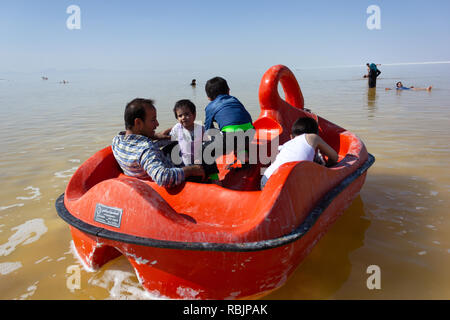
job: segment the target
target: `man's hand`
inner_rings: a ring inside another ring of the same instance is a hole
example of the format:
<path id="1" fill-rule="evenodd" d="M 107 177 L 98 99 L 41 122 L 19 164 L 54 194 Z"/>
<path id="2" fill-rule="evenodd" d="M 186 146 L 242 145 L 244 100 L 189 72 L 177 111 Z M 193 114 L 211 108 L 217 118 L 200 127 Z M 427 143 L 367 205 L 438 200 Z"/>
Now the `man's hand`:
<path id="1" fill-rule="evenodd" d="M 167 139 L 171 139 L 170 132 L 172 128 L 169 128 L 161 132 L 155 133 L 154 138 L 155 139 L 160 140 Z"/>
<path id="2" fill-rule="evenodd" d="M 192 176 L 198 176 L 202 177 L 202 180 L 204 180 L 206 176 L 204 171 L 201 165 L 190 165 L 192 166 L 187 166 L 182 168 L 184 172 L 185 176 L 185 178 Z"/>

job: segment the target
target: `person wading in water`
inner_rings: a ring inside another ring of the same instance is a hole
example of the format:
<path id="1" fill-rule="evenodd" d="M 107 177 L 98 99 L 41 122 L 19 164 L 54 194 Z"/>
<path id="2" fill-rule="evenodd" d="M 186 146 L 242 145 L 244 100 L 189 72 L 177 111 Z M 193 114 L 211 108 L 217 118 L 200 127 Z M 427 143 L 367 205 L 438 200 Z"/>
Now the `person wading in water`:
<path id="1" fill-rule="evenodd" d="M 365 64 L 367 65 L 369 69 L 368 78 L 368 84 L 369 88 L 375 88 L 376 86 L 376 80 L 379 75 L 382 72 L 377 68 L 376 64 L 372 63 L 369 66 L 369 63 Z"/>

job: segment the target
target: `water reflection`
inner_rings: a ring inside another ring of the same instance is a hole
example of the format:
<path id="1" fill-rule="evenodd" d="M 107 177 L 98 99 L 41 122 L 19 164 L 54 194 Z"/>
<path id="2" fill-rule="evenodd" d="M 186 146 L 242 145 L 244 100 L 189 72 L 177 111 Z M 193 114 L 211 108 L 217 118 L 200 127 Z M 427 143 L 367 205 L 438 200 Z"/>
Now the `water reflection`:
<path id="1" fill-rule="evenodd" d="M 328 298 L 332 295 L 346 282 L 349 277 L 352 267 L 349 257 L 350 253 L 364 245 L 365 233 L 371 223 L 365 216 L 365 212 L 364 203 L 359 195 L 351 205 L 336 222 L 322 239 L 321 238 L 317 244 L 313 249 L 310 254 L 298 268 L 284 286 L 278 290 L 267 296 L 263 299 L 324 299 Z"/>
<path id="2" fill-rule="evenodd" d="M 373 118 L 375 115 L 377 109 L 376 102 L 376 101 L 378 97 L 376 93 L 376 88 L 368 88 L 367 95 L 368 116 L 368 118 Z"/>

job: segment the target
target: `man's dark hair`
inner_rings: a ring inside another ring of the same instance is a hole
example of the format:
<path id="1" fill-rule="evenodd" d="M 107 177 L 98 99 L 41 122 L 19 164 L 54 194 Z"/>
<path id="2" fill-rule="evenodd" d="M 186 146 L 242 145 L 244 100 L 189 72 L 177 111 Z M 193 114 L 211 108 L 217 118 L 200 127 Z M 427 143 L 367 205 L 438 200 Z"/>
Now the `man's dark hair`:
<path id="1" fill-rule="evenodd" d="M 183 99 L 178 101 L 177 101 L 173 109 L 173 111 L 176 119 L 177 117 L 177 112 L 176 114 L 177 109 L 181 108 L 182 107 L 186 107 L 191 111 L 193 115 L 196 115 L 196 107 L 194 103 L 187 99 Z"/>
<path id="2" fill-rule="evenodd" d="M 150 99 L 136 98 L 127 104 L 125 110 L 124 116 L 125 124 L 125 129 L 131 129 L 134 127 L 134 123 L 135 119 L 139 118 L 140 119 L 145 120 L 146 112 L 146 107 L 150 107 L 154 108 L 154 101 Z"/>
<path id="3" fill-rule="evenodd" d="M 318 125 L 316 121 L 312 118 L 306 117 L 302 117 L 298 119 L 297 119 L 293 125 L 292 128 L 292 134 L 294 137 L 303 134 L 308 133 L 312 133 L 317 134 L 318 132 Z"/>
<path id="4" fill-rule="evenodd" d="M 220 77 L 215 77 L 209 80 L 208 80 L 205 86 L 205 90 L 208 97 L 212 100 L 214 100 L 218 95 L 225 94 L 229 94 L 229 88 L 226 80 Z"/>

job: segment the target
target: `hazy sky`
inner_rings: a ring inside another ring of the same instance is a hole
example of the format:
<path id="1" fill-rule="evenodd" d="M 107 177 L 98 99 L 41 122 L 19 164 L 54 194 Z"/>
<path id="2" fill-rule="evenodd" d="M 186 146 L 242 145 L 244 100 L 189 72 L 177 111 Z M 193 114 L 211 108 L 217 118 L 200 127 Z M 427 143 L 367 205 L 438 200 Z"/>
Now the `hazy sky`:
<path id="1" fill-rule="evenodd" d="M 210 68 L 243 69 L 264 69 L 272 65 L 280 63 L 296 68 L 363 64 L 369 61 L 380 63 L 438 61 L 450 61 L 450 0 L 429 1 L 345 0 L 340 1 L 226 0 L 157 1 L 91 0 L 0 0 L 0 71 L 39 71 L 49 69 L 65 70 L 90 68 L 119 70 L 138 69 L 206 69 Z M 368 30 L 366 23 L 369 16 L 366 11 L 370 5 L 379 5 L 381 12 L 381 30 Z M 74 4 L 81 8 L 81 30 L 69 30 L 65 23 L 70 16 L 65 9 Z"/>

